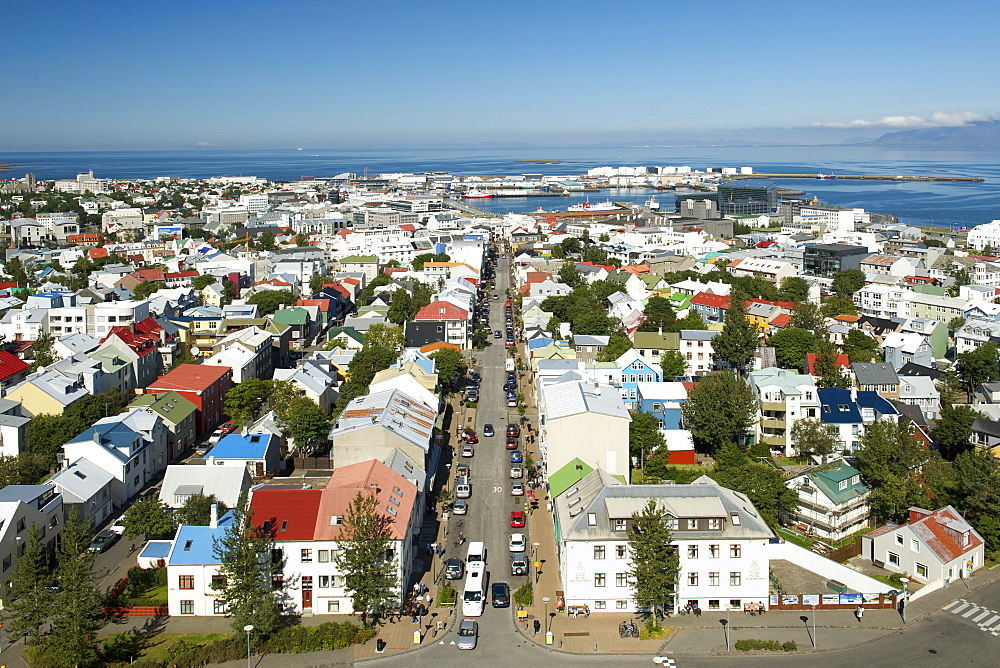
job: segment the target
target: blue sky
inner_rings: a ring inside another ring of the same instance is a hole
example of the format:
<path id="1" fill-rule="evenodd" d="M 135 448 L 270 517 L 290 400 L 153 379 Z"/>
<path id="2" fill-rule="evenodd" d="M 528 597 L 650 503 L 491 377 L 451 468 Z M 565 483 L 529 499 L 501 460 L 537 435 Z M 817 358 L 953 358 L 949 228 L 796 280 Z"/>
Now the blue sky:
<path id="1" fill-rule="evenodd" d="M 996 36 L 1000 4 L 976 1 L 949 5 L 921 1 L 811 2 L 521 2 L 270 2 L 216 0 L 93 4 L 59 1 L 6 3 L 2 10 L 9 92 L 1 115 L 0 151 L 183 148 L 200 142 L 233 148 L 336 147 L 413 144 L 515 142 L 541 145 L 646 142 L 683 138 L 721 138 L 812 143 L 858 136 L 874 137 L 896 129 L 955 124 L 1000 113 Z"/>

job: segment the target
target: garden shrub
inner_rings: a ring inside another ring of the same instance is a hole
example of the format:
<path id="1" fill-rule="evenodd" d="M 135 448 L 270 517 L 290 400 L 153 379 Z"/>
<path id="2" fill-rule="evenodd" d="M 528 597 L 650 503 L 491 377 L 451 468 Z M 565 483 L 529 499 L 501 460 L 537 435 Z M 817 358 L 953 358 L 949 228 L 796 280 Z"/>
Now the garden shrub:
<path id="1" fill-rule="evenodd" d="M 457 601 L 457 591 L 449 586 L 440 589 L 438 592 L 438 603 L 442 605 L 454 605 Z"/>
<path id="2" fill-rule="evenodd" d="M 797 645 L 795 641 L 787 641 L 782 644 L 782 650 L 786 652 L 792 652 L 797 650 Z"/>
<path id="3" fill-rule="evenodd" d="M 736 641 L 735 646 L 737 650 L 744 651 L 762 650 L 781 651 L 782 647 L 781 643 L 775 640 L 744 639 Z"/>

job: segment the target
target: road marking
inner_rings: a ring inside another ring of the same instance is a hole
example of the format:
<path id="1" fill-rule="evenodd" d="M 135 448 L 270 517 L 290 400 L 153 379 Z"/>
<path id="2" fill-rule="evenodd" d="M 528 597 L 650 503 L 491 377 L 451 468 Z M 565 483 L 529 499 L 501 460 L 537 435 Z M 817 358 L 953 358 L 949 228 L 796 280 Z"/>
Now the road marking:
<path id="1" fill-rule="evenodd" d="M 986 627 L 992 627 L 1000 618 L 1000 614 L 994 614 L 991 618 L 984 622 L 982 622 L 981 626 Z"/>
<path id="2" fill-rule="evenodd" d="M 959 606 L 952 609 L 950 612 L 957 615 L 971 605 L 971 604 L 964 600 L 959 600 Z"/>
<path id="3" fill-rule="evenodd" d="M 980 610 L 977 606 L 973 606 L 973 607 L 961 615 L 961 617 L 966 618 L 968 618 Z"/>
<path id="4" fill-rule="evenodd" d="M 956 599 L 951 601 L 942 607 L 942 610 L 949 611 L 955 606 L 965 602 L 961 599 Z"/>
<path id="5" fill-rule="evenodd" d="M 971 620 L 978 623 L 984 619 L 990 616 L 991 612 L 992 611 L 986 610 Z"/>

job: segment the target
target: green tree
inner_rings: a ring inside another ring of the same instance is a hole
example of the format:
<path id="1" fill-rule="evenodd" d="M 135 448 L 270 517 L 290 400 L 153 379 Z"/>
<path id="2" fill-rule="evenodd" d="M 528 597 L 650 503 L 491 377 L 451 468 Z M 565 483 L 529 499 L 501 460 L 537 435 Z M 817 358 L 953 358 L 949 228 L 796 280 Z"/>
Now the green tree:
<path id="1" fill-rule="evenodd" d="M 365 343 L 365 347 L 384 348 L 398 353 L 405 345 L 405 339 L 403 331 L 401 327 L 390 326 L 382 323 L 377 323 L 370 326 L 364 336 Z"/>
<path id="2" fill-rule="evenodd" d="M 41 367 L 47 367 L 56 361 L 55 355 L 52 349 L 54 340 L 48 332 L 42 331 L 31 346 L 32 358 L 29 369 L 32 373 Z"/>
<path id="3" fill-rule="evenodd" d="M 973 448 L 960 453 L 954 461 L 954 468 L 958 499 L 955 504 L 966 520 L 972 524 L 986 542 L 986 550 L 988 554 L 1000 551 L 1000 462 L 987 448 Z"/>
<path id="4" fill-rule="evenodd" d="M 737 468 L 751 462 L 749 456 L 735 444 L 731 442 L 726 442 L 716 449 L 714 456 L 716 464 L 716 469 L 720 470 Z"/>
<path id="5" fill-rule="evenodd" d="M 780 525 L 782 518 L 789 517 L 798 506 L 798 497 L 796 492 L 785 485 L 783 473 L 766 462 L 750 461 L 730 468 L 717 468 L 708 475 L 722 486 L 741 493 L 747 496 L 767 524 L 773 528 Z"/>
<path id="6" fill-rule="evenodd" d="M 800 303 L 806 302 L 808 298 L 809 287 L 808 283 L 804 278 L 797 276 L 789 276 L 782 279 L 778 294 L 778 298 L 783 301 L 790 301 Z"/>
<path id="7" fill-rule="evenodd" d="M 982 383 L 997 381 L 1000 376 L 998 369 L 998 349 L 995 342 L 990 341 L 975 349 L 958 355 L 955 367 L 957 373 L 969 393 Z"/>
<path id="8" fill-rule="evenodd" d="M 29 485 L 38 484 L 49 472 L 46 458 L 42 454 L 27 452 L 23 452 L 15 456 L 0 455 L 0 488 L 10 485 Z"/>
<path id="9" fill-rule="evenodd" d="M 300 233 L 295 236 L 295 240 L 296 246 L 301 247 L 309 246 L 309 234 Z"/>
<path id="10" fill-rule="evenodd" d="M 571 255 L 579 253 L 582 251 L 582 245 L 579 239 L 572 237 L 567 237 L 560 242 L 560 245 L 565 255 Z"/>
<path id="11" fill-rule="evenodd" d="M 559 282 L 567 285 L 572 288 L 580 285 L 583 281 L 575 262 L 571 260 L 565 262 L 560 269 L 558 275 Z"/>
<path id="12" fill-rule="evenodd" d="M 814 334 L 807 330 L 793 327 L 779 331 L 770 337 L 769 344 L 775 348 L 775 354 L 779 366 L 788 369 L 804 369 L 806 362 L 806 354 L 812 351 L 815 345 L 816 338 Z"/>
<path id="13" fill-rule="evenodd" d="M 713 339 L 712 343 L 714 351 L 715 359 L 729 362 L 735 369 L 741 373 L 752 358 L 758 344 L 757 329 L 747 318 L 746 303 L 734 299 L 727 313 L 721 333 Z"/>
<path id="14" fill-rule="evenodd" d="M 274 314 L 281 306 L 292 306 L 296 304 L 297 300 L 294 294 L 288 290 L 263 290 L 251 296 L 247 301 L 248 304 L 255 305 L 259 307 L 260 314 L 264 316 Z"/>
<path id="15" fill-rule="evenodd" d="M 218 570 L 221 580 L 216 590 L 216 599 L 225 606 L 227 616 L 232 619 L 232 629 L 241 634 L 245 625 L 252 624 L 255 628 L 254 633 L 265 636 L 277 629 L 280 617 L 280 607 L 272 590 L 272 575 L 282 570 L 282 564 L 274 558 L 272 537 L 269 531 L 254 525 L 252 514 L 241 508 L 233 510 L 233 518 L 221 538 L 214 539 L 213 553 L 220 563 Z"/>
<path id="16" fill-rule="evenodd" d="M 817 378 L 816 384 L 820 389 L 835 388 L 849 389 L 852 384 L 850 378 L 841 366 L 837 364 L 837 351 L 833 343 L 824 336 L 819 336 L 816 343 L 816 358 L 814 362 L 813 369 Z"/>
<path id="17" fill-rule="evenodd" d="M 953 405 L 948 402 L 942 402 L 940 419 L 935 423 L 932 435 L 940 447 L 948 453 L 949 458 L 973 447 L 971 440 L 972 424 L 977 417 L 984 417 L 982 414 L 967 405 Z"/>
<path id="18" fill-rule="evenodd" d="M 680 319 L 676 320 L 663 330 L 666 332 L 679 332 L 683 330 L 707 330 L 707 325 L 698 313 L 692 308 L 688 310 L 687 315 Z"/>
<path id="19" fill-rule="evenodd" d="M 192 279 L 192 285 L 193 289 L 199 292 L 205 288 L 217 282 L 219 280 L 214 276 L 206 274 L 197 276 Z"/>
<path id="20" fill-rule="evenodd" d="M 29 655 L 31 664 L 53 666 L 88 666 L 97 664 L 99 642 L 96 634 L 104 622 L 102 606 L 102 597 L 93 573 L 94 555 L 87 550 L 90 539 L 87 526 L 81 521 L 78 510 L 72 509 L 66 517 L 61 535 L 61 545 L 58 551 L 54 598 L 50 620 L 52 625 L 49 634 L 40 639 Z"/>
<path id="21" fill-rule="evenodd" d="M 393 293 L 392 300 L 387 313 L 387 319 L 391 322 L 397 325 L 401 325 L 413 319 L 416 313 L 412 306 L 412 300 L 408 292 L 403 288 L 399 288 Z"/>
<path id="22" fill-rule="evenodd" d="M 834 296 L 826 299 L 820 308 L 821 315 L 829 318 L 833 318 L 839 315 L 857 315 L 857 310 L 856 306 L 852 300 L 848 298 L 843 298 Z"/>
<path id="23" fill-rule="evenodd" d="M 334 282 L 332 278 L 326 275 L 318 274 L 313 274 L 309 280 L 309 286 L 310 294 L 314 295 L 318 293 L 322 290 L 324 285 Z"/>
<path id="24" fill-rule="evenodd" d="M 175 528 L 169 508 L 159 501 L 158 497 L 154 495 L 148 495 L 137 500 L 129 508 L 124 515 L 125 536 L 131 539 L 143 534 L 148 539 L 160 539 L 172 536 Z"/>
<path id="25" fill-rule="evenodd" d="M 35 644 L 42 635 L 42 626 L 54 612 L 54 593 L 50 588 L 53 584 L 53 577 L 50 571 L 46 553 L 40 543 L 38 526 L 32 521 L 23 553 L 17 558 L 10 575 L 11 590 L 9 600 L 5 601 L 8 638 L 14 639 L 25 637 L 27 644 Z"/>
<path id="26" fill-rule="evenodd" d="M 334 560 L 337 567 L 344 577 L 344 588 L 351 594 L 354 612 L 358 614 L 366 628 L 370 623 L 369 615 L 376 616 L 397 593 L 401 585 L 397 577 L 394 562 L 403 555 L 395 555 L 390 548 L 390 525 L 387 516 L 379 511 L 380 500 L 373 494 L 365 494 L 359 491 L 347 510 L 341 528 L 341 549 L 337 552 Z"/>
<path id="27" fill-rule="evenodd" d="M 671 611 L 680 570 L 679 558 L 670 527 L 673 519 L 667 510 L 657 504 L 656 500 L 650 499 L 643 509 L 632 514 L 632 522 L 627 531 L 629 546 L 630 564 L 628 576 L 634 582 L 633 591 L 637 607 L 651 609 L 657 617 Z"/>
<path id="28" fill-rule="evenodd" d="M 674 309 L 670 300 L 659 296 L 654 296 L 649 298 L 644 309 L 644 319 L 640 327 L 640 331 L 651 332 L 659 331 L 661 329 L 667 330 L 676 320 L 676 315 Z"/>
<path id="29" fill-rule="evenodd" d="M 275 235 L 273 231 L 267 230 L 259 235 L 258 240 L 258 248 L 263 251 L 273 251 L 276 249 L 275 240 Z"/>
<path id="30" fill-rule="evenodd" d="M 597 355 L 597 360 L 603 362 L 609 362 L 617 360 L 622 355 L 633 348 L 632 342 L 622 331 L 614 331 L 610 336 L 608 345 Z"/>
<path id="31" fill-rule="evenodd" d="M 214 503 L 217 507 L 217 517 L 221 517 L 228 509 L 227 505 L 212 494 L 207 496 L 202 494 L 195 494 L 187 497 L 182 507 L 174 512 L 177 523 L 185 525 L 208 526 L 211 519 L 211 507 Z"/>
<path id="32" fill-rule="evenodd" d="M 231 304 L 238 296 L 238 286 L 231 280 L 227 278 L 223 280 L 223 290 L 222 301 L 223 305 Z"/>
<path id="33" fill-rule="evenodd" d="M 434 254 L 430 253 L 424 253 L 414 257 L 410 264 L 410 268 L 415 272 L 422 271 L 426 262 L 434 262 Z"/>
<path id="34" fill-rule="evenodd" d="M 151 295 L 160 290 L 166 288 L 166 284 L 161 281 L 145 281 L 135 286 L 132 291 L 135 299 L 140 300 L 146 299 Z"/>
<path id="35" fill-rule="evenodd" d="M 292 400 L 287 409 L 279 413 L 282 428 L 286 434 L 294 440 L 296 451 L 310 455 L 323 449 L 331 427 L 331 418 L 311 399 L 304 397 L 299 397 Z M 321 445 L 316 445 L 319 440 Z"/>
<path id="36" fill-rule="evenodd" d="M 823 457 L 822 462 L 826 464 L 826 457 L 836 451 L 837 437 L 833 427 L 815 418 L 803 418 L 794 422 L 791 432 L 791 439 L 798 454 L 808 456 L 813 455 Z"/>
<path id="37" fill-rule="evenodd" d="M 241 424 L 253 422 L 260 417 L 271 395 L 273 388 L 270 381 L 254 378 L 250 378 L 240 383 L 232 386 L 227 393 L 224 402 L 225 412 L 235 424 Z"/>
<path id="38" fill-rule="evenodd" d="M 848 333 L 844 341 L 843 349 L 845 354 L 847 354 L 851 363 L 858 362 L 870 362 L 875 358 L 878 348 L 878 342 L 872 337 L 857 329 L 852 329 Z"/>
<path id="39" fill-rule="evenodd" d="M 639 460 L 641 466 L 656 450 L 665 446 L 665 441 L 659 430 L 659 420 L 651 414 L 633 410 L 630 414 L 632 419 L 629 425 L 629 437 L 630 455 Z"/>
<path id="40" fill-rule="evenodd" d="M 913 436 L 910 425 L 886 421 L 877 421 L 866 426 L 857 455 L 857 466 L 863 481 L 870 491 L 870 504 L 873 512 L 882 520 L 888 522 L 904 521 L 911 506 L 923 507 L 929 500 L 921 469 L 932 457 Z"/>
<path id="41" fill-rule="evenodd" d="M 847 269 L 839 272 L 834 276 L 832 284 L 834 292 L 842 299 L 850 299 L 859 290 L 865 285 L 865 273 L 858 269 Z"/>
<path id="42" fill-rule="evenodd" d="M 686 428 L 692 432 L 696 445 L 700 451 L 710 453 L 725 443 L 738 443 L 741 436 L 747 432 L 756 413 L 757 403 L 753 392 L 744 380 L 733 373 L 726 371 L 703 377 L 691 390 L 688 401 L 681 406 Z"/>
<path id="43" fill-rule="evenodd" d="M 442 384 L 447 384 L 452 382 L 456 379 L 463 377 L 467 370 L 467 365 L 460 351 L 449 348 L 443 348 L 428 356 L 435 361 L 435 366 Z"/>
<path id="44" fill-rule="evenodd" d="M 397 361 L 397 351 L 382 347 L 366 346 L 355 354 L 348 366 L 349 379 L 341 386 L 337 404 L 338 409 L 343 409 L 352 399 L 367 393 L 368 386 L 376 373 L 389 367 Z"/>
<path id="45" fill-rule="evenodd" d="M 824 321 L 824 317 L 820 312 L 820 307 L 812 302 L 803 302 L 798 304 L 793 310 L 791 316 L 790 327 L 820 333 L 824 331 L 825 326 Z"/>
<path id="46" fill-rule="evenodd" d="M 31 286 L 31 279 L 20 258 L 21 257 L 14 257 L 7 261 L 4 267 L 6 274 L 12 278 L 13 282 L 17 282 L 17 287 L 22 288 L 27 288 Z"/>
<path id="47" fill-rule="evenodd" d="M 589 246 L 583 254 L 583 260 L 586 261 L 601 265 L 607 264 L 608 258 L 607 252 L 602 248 L 598 246 Z"/>
<path id="48" fill-rule="evenodd" d="M 670 381 L 679 376 L 685 376 L 687 371 L 687 362 L 683 355 L 677 350 L 665 350 L 660 357 L 660 364 L 663 374 L 664 381 Z"/>

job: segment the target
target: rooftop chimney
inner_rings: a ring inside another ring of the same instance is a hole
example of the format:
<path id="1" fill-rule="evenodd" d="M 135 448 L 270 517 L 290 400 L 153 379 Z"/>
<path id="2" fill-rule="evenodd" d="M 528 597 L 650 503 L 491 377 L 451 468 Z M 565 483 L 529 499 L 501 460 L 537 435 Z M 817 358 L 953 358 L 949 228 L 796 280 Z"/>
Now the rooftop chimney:
<path id="1" fill-rule="evenodd" d="M 210 520 L 209 527 L 215 529 L 213 528 L 218 528 L 218 505 L 214 503 L 211 505 L 210 516 Z"/>

